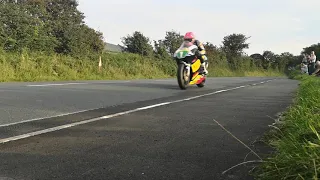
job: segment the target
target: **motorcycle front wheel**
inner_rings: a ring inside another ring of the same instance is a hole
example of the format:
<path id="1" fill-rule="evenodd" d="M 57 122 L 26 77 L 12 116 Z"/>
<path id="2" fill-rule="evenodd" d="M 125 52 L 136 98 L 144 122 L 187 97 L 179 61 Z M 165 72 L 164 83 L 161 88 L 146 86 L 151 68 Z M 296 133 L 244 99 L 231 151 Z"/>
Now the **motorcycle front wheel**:
<path id="1" fill-rule="evenodd" d="M 187 75 L 186 69 L 184 64 L 180 63 L 178 65 L 177 78 L 180 89 L 184 90 L 187 89 L 187 86 L 189 82 L 187 79 L 190 77 L 186 77 Z"/>

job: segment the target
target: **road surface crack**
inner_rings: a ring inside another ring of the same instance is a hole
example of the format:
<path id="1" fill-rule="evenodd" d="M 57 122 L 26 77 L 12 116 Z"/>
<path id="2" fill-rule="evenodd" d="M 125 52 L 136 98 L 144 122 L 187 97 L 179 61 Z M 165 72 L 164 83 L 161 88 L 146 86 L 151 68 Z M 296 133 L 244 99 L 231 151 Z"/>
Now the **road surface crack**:
<path id="1" fill-rule="evenodd" d="M 263 162 L 262 158 L 253 150 L 242 141 L 229 131 L 222 125 L 216 120 L 214 118 L 213 121 L 221 127 L 221 128 L 235 139 L 245 147 L 250 150 L 253 154 L 259 158 L 259 160 L 256 160 L 243 162 L 232 167 L 222 172 L 222 174 L 224 174 L 233 169 L 241 165 L 247 164 L 250 163 L 259 163 Z"/>

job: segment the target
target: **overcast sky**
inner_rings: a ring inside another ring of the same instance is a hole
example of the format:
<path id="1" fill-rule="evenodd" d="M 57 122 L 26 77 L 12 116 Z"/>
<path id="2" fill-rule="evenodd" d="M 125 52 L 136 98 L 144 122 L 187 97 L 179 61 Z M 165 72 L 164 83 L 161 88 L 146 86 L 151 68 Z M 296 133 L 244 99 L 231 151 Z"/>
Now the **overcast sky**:
<path id="1" fill-rule="evenodd" d="M 248 41 L 250 44 L 250 49 L 246 51 L 249 55 L 255 53 L 261 53 L 265 50 L 270 50 L 276 53 L 286 52 L 290 52 L 294 54 L 299 54 L 303 48 L 312 44 L 320 42 L 320 11 L 318 10 L 320 6 L 320 0 L 269 0 L 267 1 L 257 0 L 164 0 L 79 0 L 79 9 L 86 16 L 85 21 L 91 27 L 102 32 L 107 42 L 115 44 L 121 44 L 120 38 L 135 31 L 140 31 L 152 40 L 163 39 L 166 31 L 175 30 L 183 34 L 187 31 L 191 31 L 195 32 L 199 40 L 204 42 L 208 41 L 216 45 L 220 45 L 224 36 L 233 33 L 242 33 L 251 37 Z"/>

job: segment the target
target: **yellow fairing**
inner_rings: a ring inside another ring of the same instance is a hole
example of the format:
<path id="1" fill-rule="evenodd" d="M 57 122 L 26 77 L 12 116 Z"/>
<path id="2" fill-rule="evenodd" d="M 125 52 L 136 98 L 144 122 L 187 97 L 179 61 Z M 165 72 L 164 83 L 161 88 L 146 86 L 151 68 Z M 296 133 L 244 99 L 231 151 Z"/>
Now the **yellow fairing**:
<path id="1" fill-rule="evenodd" d="M 198 59 L 197 61 L 193 63 L 191 67 L 192 67 L 193 74 L 194 72 L 195 74 L 192 78 L 192 79 L 189 84 L 192 85 L 196 84 L 198 81 L 199 80 L 202 78 L 202 75 L 199 75 L 199 72 L 197 72 L 201 66 L 201 61 Z"/>
<path id="2" fill-rule="evenodd" d="M 203 77 L 203 75 L 199 75 L 199 73 L 197 73 L 197 74 L 192 80 L 189 84 L 192 85 L 196 84 L 198 81 L 199 80 Z"/>
<path id="3" fill-rule="evenodd" d="M 199 69 L 201 65 L 201 61 L 198 59 L 197 61 L 193 63 L 191 67 L 192 67 L 192 69 L 193 73 L 199 70 Z"/>

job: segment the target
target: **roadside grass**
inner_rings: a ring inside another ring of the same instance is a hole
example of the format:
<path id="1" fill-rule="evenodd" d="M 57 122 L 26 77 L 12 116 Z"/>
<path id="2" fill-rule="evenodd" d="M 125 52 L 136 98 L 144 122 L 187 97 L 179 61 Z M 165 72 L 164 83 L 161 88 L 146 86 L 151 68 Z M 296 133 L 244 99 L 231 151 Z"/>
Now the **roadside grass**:
<path id="1" fill-rule="evenodd" d="M 15 53 L 8 53 L 0 50 L 0 82 L 6 82 L 19 81 L 17 82 L 46 81 L 75 80 L 117 80 L 140 79 L 173 78 L 176 76 L 176 65 L 174 61 L 169 59 L 158 59 L 146 57 L 128 53 L 104 53 L 102 56 L 102 66 L 100 72 L 98 68 L 99 61 L 98 57 L 90 58 L 76 59 L 69 56 L 58 55 L 54 54 L 49 55 L 38 53 L 22 52 L 21 54 Z M 248 66 L 244 66 L 235 71 L 230 69 L 226 63 L 213 63 L 209 69 L 209 76 L 214 77 L 232 77 L 255 76 L 282 76 L 283 74 L 274 70 L 267 71 Z"/>
<path id="2" fill-rule="evenodd" d="M 268 71 L 260 69 L 261 70 L 236 70 L 236 71 L 229 69 L 231 68 L 220 67 L 222 68 L 216 67 L 214 68 L 209 68 L 209 77 L 283 77 L 285 76 L 284 73 L 278 72 L 280 71 L 270 70 Z"/>
<path id="3" fill-rule="evenodd" d="M 276 151 L 270 157 L 264 160 L 265 162 L 261 164 L 255 174 L 257 179 L 266 180 L 318 180 L 320 177 L 320 78 L 306 75 L 300 75 L 296 72 L 290 75 L 290 77 L 301 81 L 294 103 L 284 114 L 279 124 L 277 123 L 276 128 L 270 131 L 266 136 L 269 145 L 273 147 Z"/>

